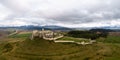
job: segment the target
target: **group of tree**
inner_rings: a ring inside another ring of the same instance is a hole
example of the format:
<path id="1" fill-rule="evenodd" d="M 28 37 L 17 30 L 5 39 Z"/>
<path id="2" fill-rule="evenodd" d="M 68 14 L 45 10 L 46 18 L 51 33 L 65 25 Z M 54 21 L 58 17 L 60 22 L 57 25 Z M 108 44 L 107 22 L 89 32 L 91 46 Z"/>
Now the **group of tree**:
<path id="1" fill-rule="evenodd" d="M 97 32 L 92 31 L 88 30 L 90 31 L 80 31 L 74 30 L 76 31 L 69 31 L 67 34 L 67 36 L 69 36 L 77 38 L 85 38 L 89 39 L 94 40 L 100 37 L 102 37 L 106 38 L 108 34 L 108 32 L 103 32 L 95 31 Z"/>

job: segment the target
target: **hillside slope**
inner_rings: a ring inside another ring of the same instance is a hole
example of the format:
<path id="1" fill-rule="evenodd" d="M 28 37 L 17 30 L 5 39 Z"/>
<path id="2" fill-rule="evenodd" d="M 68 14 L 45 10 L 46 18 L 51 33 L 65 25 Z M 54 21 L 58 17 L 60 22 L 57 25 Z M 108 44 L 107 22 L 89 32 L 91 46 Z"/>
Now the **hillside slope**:
<path id="1" fill-rule="evenodd" d="M 21 40 L 13 42 L 5 41 L 7 42 L 0 43 L 0 59 L 3 60 L 117 60 L 117 59 L 119 60 L 120 59 L 119 55 L 120 57 L 120 44 L 118 43 L 105 43 L 99 42 L 95 44 L 91 45 L 86 45 L 86 46 L 74 44 L 68 43 L 54 43 L 53 41 L 49 41 L 37 38 L 34 40 L 30 40 L 27 38 L 28 39 L 22 38 L 21 39 Z M 11 38 L 14 40 L 18 40 L 18 38 Z"/>

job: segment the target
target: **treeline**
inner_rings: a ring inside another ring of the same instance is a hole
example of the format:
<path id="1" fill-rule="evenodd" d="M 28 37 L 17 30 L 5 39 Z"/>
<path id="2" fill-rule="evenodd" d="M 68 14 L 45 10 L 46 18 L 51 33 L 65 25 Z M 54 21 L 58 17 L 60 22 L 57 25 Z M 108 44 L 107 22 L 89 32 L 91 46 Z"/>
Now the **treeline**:
<path id="1" fill-rule="evenodd" d="M 108 29 L 92 29 L 88 31 L 97 32 L 99 31 L 100 32 L 116 32 L 114 30 Z"/>
<path id="2" fill-rule="evenodd" d="M 85 38 L 89 39 L 94 40 L 100 37 L 102 37 L 106 38 L 108 34 L 107 32 L 99 32 L 87 31 L 71 31 L 67 33 L 67 36 L 78 38 Z"/>

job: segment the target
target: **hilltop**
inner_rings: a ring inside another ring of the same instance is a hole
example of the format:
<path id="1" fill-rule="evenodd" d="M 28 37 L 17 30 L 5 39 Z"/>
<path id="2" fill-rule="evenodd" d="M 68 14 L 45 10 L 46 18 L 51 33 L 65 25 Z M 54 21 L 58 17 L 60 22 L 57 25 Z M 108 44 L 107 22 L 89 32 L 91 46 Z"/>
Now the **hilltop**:
<path id="1" fill-rule="evenodd" d="M 111 36 L 104 39 L 105 38 L 101 38 L 97 40 L 98 42 L 94 44 L 90 45 L 87 45 L 85 46 L 72 43 L 55 43 L 52 41 L 42 39 L 38 38 L 33 39 L 35 40 L 30 40 L 29 37 L 31 34 L 29 33 L 20 34 L 22 33 L 18 34 L 15 35 L 11 36 L 10 36 L 4 39 L 2 40 L 4 41 L 0 41 L 1 42 L 0 45 L 0 59 L 3 60 L 115 60 L 120 59 L 120 51 L 119 53 L 120 47 L 119 40 L 115 40 L 115 38 L 118 39 L 120 39 L 119 37 L 117 37 Z M 68 36 L 67 40 L 69 38 Z M 73 37 L 72 39 L 74 39 Z M 112 40 L 114 41 L 111 41 Z"/>

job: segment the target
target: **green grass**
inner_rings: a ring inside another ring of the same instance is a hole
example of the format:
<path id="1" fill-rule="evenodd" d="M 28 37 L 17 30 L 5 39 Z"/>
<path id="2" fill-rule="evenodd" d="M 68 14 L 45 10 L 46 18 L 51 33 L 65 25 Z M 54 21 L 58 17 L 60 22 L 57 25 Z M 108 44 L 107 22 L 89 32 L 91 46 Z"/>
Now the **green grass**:
<path id="1" fill-rule="evenodd" d="M 31 33 L 28 33 L 24 34 L 15 34 L 8 37 L 10 38 L 26 38 L 31 36 L 33 34 Z"/>
<path id="2" fill-rule="evenodd" d="M 119 60 L 120 58 L 120 44 L 115 42 L 103 41 L 106 39 L 100 39 L 99 38 L 98 43 L 96 43 L 91 45 L 87 45 L 83 46 L 83 45 L 72 44 L 54 43 L 53 41 L 49 41 L 42 39 L 37 38 L 34 40 L 30 40 L 27 38 L 21 38 L 25 40 L 19 41 L 21 40 L 17 41 L 19 37 L 15 37 L 17 38 L 12 38 L 13 40 L 13 42 L 10 42 L 11 40 L 6 41 L 2 43 L 2 41 L 0 41 L 1 42 L 0 45 L 0 60 Z M 77 40 L 81 40 L 80 38 L 64 37 L 60 39 L 67 40 L 75 40 L 73 39 Z M 115 38 L 116 41 L 116 38 L 116 37 L 111 37 L 109 36 L 106 40 Z M 119 39 L 119 37 L 117 37 L 117 39 Z M 99 41 L 100 40 L 102 41 Z M 119 43 L 119 40 L 118 41 Z"/>
<path id="3" fill-rule="evenodd" d="M 64 40 L 71 41 L 80 42 L 84 41 L 85 42 L 89 42 L 89 40 L 87 39 L 81 38 L 77 38 L 65 36 L 63 38 L 57 39 L 60 40 Z"/>
<path id="4" fill-rule="evenodd" d="M 120 43 L 120 36 L 108 36 L 107 38 L 99 39 L 98 40 L 98 41 L 106 43 Z"/>

